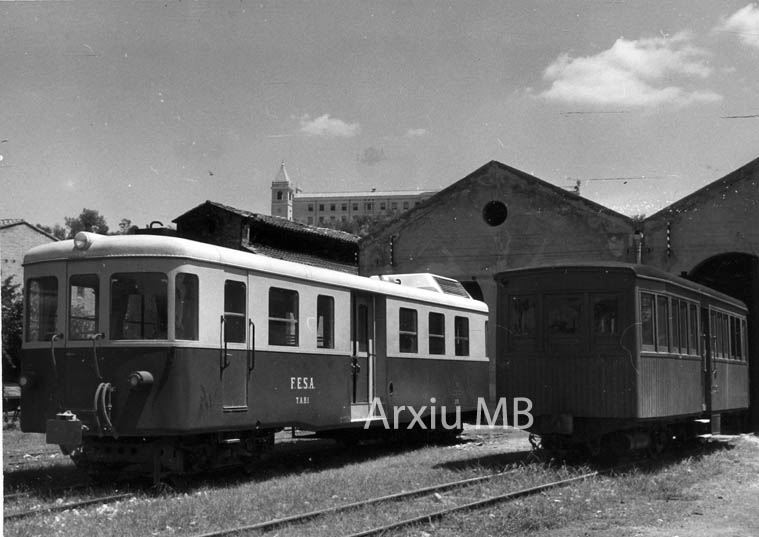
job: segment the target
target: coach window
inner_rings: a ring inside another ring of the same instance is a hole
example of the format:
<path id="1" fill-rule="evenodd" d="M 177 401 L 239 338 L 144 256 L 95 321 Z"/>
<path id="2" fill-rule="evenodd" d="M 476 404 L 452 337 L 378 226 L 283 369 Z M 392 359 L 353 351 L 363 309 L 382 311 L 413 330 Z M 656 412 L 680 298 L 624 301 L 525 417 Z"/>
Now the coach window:
<path id="1" fill-rule="evenodd" d="M 148 339 L 167 339 L 167 278 L 165 274 L 159 273 L 114 273 L 111 278 L 110 331 L 110 338 L 115 340 Z"/>
<path id="2" fill-rule="evenodd" d="M 744 362 L 748 360 L 747 334 L 746 329 L 746 320 L 742 318 L 740 323 L 741 331 L 741 347 L 743 351 L 741 358 Z"/>
<path id="3" fill-rule="evenodd" d="M 641 334 L 641 345 L 643 350 L 655 350 L 655 320 L 654 295 L 647 293 L 641 293 L 640 300 L 640 312 Z"/>
<path id="4" fill-rule="evenodd" d="M 549 336 L 572 336 L 581 334 L 582 306 L 582 296 L 568 296 L 546 296 L 547 325 Z"/>
<path id="5" fill-rule="evenodd" d="M 457 356 L 469 356 L 469 319 L 466 317 L 462 317 L 456 316 L 454 320 L 454 332 L 455 354 Z"/>
<path id="6" fill-rule="evenodd" d="M 439 355 L 445 354 L 445 318 L 444 314 L 430 312 L 428 321 L 429 323 L 429 353 Z"/>
<path id="7" fill-rule="evenodd" d="M 671 328 L 672 334 L 671 341 L 671 352 L 676 353 L 681 353 L 680 347 L 681 343 L 679 331 L 680 322 L 679 315 L 679 300 L 673 298 L 671 301 L 671 315 L 672 319 Z"/>
<path id="8" fill-rule="evenodd" d="M 689 336 L 688 331 L 689 327 L 688 318 L 688 304 L 684 301 L 679 301 L 679 329 L 680 351 L 683 354 L 689 354 Z"/>
<path id="9" fill-rule="evenodd" d="M 196 274 L 182 273 L 178 273 L 175 279 L 175 338 L 183 340 L 198 340 L 198 278 Z"/>
<path id="10" fill-rule="evenodd" d="M 399 308 L 399 351 L 406 353 L 414 353 L 418 352 L 418 336 L 417 311 L 412 309 L 404 308 Z"/>
<path id="11" fill-rule="evenodd" d="M 299 296 L 296 291 L 271 287 L 269 294 L 269 345 L 298 346 L 298 324 Z"/>
<path id="12" fill-rule="evenodd" d="M 657 296 L 656 300 L 657 308 L 657 352 L 669 352 L 669 299 L 665 296 Z"/>
<path id="13" fill-rule="evenodd" d="M 334 298 L 330 296 L 320 295 L 317 298 L 317 348 L 334 348 Z"/>
<path id="14" fill-rule="evenodd" d="M 27 281 L 26 292 L 26 340 L 30 342 L 35 341 L 48 341 L 51 335 L 57 332 L 58 280 L 54 277 L 33 278 Z"/>
<path id="15" fill-rule="evenodd" d="M 70 279 L 69 314 L 69 338 L 73 340 L 83 340 L 94 334 L 98 333 L 99 291 L 99 283 L 98 276 L 93 274 L 72 275 Z"/>
<path id="16" fill-rule="evenodd" d="M 613 335 L 618 333 L 618 296 L 608 296 L 598 295 L 591 297 L 591 301 L 593 314 L 593 332 L 598 335 Z"/>
<path id="17" fill-rule="evenodd" d="M 688 331 L 689 345 L 689 351 L 691 355 L 699 355 L 699 334 L 698 311 L 697 305 L 693 304 L 689 304 L 689 327 Z"/>
<path id="18" fill-rule="evenodd" d="M 510 303 L 510 331 L 513 336 L 517 336 L 534 337 L 536 332 L 536 304 L 535 297 L 531 296 L 512 296 Z"/>

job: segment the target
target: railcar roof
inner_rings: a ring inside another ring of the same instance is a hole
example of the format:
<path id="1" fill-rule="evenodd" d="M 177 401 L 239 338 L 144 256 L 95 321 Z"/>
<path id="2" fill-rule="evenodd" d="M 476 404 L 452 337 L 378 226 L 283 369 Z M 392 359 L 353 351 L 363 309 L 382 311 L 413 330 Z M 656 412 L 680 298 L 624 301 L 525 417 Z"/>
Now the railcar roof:
<path id="1" fill-rule="evenodd" d="M 636 278 L 665 281 L 686 289 L 702 293 L 742 308 L 746 308 L 745 304 L 740 300 L 701 284 L 669 273 L 660 269 L 648 265 L 606 261 L 604 262 L 567 262 L 559 264 L 553 264 L 537 265 L 513 269 L 496 273 L 494 279 L 499 280 L 514 275 L 520 275 L 532 272 L 579 271 L 595 271 L 599 273 L 628 271 L 634 274 Z"/>
<path id="2" fill-rule="evenodd" d="M 38 246 L 29 250 L 24 258 L 24 266 L 56 261 L 72 261 L 89 259 L 154 257 L 167 258 L 178 258 L 201 262 L 241 268 L 279 275 L 303 281 L 311 281 L 346 288 L 450 306 L 485 313 L 489 310 L 484 302 L 388 282 L 283 260 L 180 238 L 149 235 L 125 235 L 109 236 L 86 233 L 90 246 L 84 250 L 74 249 L 74 240 L 67 240 Z"/>

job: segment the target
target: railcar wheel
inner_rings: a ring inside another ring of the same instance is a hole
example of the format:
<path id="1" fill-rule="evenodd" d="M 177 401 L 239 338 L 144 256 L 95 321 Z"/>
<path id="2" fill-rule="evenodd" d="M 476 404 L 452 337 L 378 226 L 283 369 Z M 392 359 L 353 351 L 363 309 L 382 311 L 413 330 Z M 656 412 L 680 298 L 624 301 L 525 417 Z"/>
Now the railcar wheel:
<path id="1" fill-rule="evenodd" d="M 659 427 L 650 432 L 651 440 L 648 450 L 648 456 L 654 459 L 658 458 L 665 449 L 667 445 L 670 436 L 666 427 Z"/>

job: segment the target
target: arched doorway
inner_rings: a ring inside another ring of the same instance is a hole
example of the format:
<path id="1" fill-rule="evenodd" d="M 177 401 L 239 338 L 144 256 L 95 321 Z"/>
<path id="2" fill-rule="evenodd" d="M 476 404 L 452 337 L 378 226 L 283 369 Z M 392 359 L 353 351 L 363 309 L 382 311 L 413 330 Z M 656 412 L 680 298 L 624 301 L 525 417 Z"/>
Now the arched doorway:
<path id="1" fill-rule="evenodd" d="M 750 413 L 750 426 L 753 431 L 759 431 L 759 256 L 743 253 L 725 253 L 713 256 L 700 263 L 688 274 L 688 278 L 741 300 L 746 303 L 749 309 L 748 329 L 749 337 L 749 356 L 750 364 L 749 368 L 751 408 Z"/>

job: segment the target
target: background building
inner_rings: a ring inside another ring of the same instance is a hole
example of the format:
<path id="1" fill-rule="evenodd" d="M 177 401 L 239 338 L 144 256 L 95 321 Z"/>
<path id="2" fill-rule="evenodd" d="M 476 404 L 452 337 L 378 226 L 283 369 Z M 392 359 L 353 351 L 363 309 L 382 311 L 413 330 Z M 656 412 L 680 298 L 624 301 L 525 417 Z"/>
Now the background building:
<path id="1" fill-rule="evenodd" d="M 290 179 L 283 163 L 272 184 L 271 215 L 310 225 L 321 226 L 342 222 L 350 222 L 364 217 L 377 218 L 392 218 L 413 208 L 434 195 L 438 191 L 385 191 L 317 193 L 305 194 L 294 186 Z"/>
<path id="2" fill-rule="evenodd" d="M 59 240 L 56 237 L 28 223 L 22 219 L 0 219 L 0 278 L 3 282 L 9 275 L 14 277 L 13 284 L 23 284 L 23 257 L 27 250 L 35 246 Z"/>
<path id="3" fill-rule="evenodd" d="M 267 256 L 356 274 L 358 270 L 358 237 L 342 231 L 311 227 L 284 218 L 258 214 L 224 205 L 211 201 L 207 201 L 172 220 L 177 225 L 176 236 Z"/>

